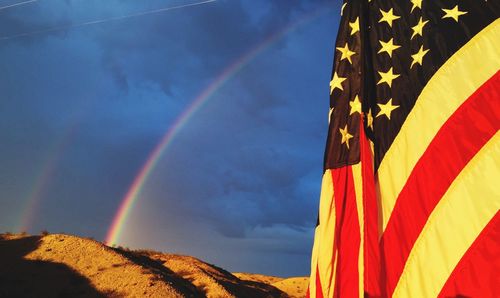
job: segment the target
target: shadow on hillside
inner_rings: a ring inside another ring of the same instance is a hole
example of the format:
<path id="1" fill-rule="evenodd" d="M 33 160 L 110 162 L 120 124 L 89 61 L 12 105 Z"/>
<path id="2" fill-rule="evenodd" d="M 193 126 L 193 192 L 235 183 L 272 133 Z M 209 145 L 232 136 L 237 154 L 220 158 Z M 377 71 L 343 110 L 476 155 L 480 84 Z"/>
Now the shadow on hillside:
<path id="1" fill-rule="evenodd" d="M 207 297 L 208 288 L 214 285 L 203 283 L 207 282 L 221 285 L 228 293 L 239 298 L 281 298 L 288 297 L 285 293 L 273 286 L 268 284 L 259 282 L 242 280 L 225 270 L 212 264 L 207 263 L 192 257 L 186 257 L 192 260 L 191 264 L 186 265 L 186 269 L 175 272 L 169 268 L 165 261 L 154 257 L 157 252 L 144 250 L 133 251 L 116 248 L 115 251 L 130 259 L 133 262 L 152 269 L 163 276 L 175 282 L 175 284 L 180 286 L 185 290 L 190 290 L 185 293 L 193 293 L 195 297 Z M 211 277 L 206 281 L 195 274 L 192 274 L 198 270 Z M 207 269 L 202 267 L 201 264 L 206 265 Z M 184 256 L 177 256 L 181 258 Z"/>
<path id="2" fill-rule="evenodd" d="M 102 293 L 93 288 L 89 280 L 76 272 L 66 265 L 47 261 L 28 260 L 23 257 L 38 248 L 41 236 L 33 236 L 13 239 L 0 235 L 0 297 L 111 297 L 109 296 L 117 297 L 112 293 Z"/>
<path id="3" fill-rule="evenodd" d="M 265 298 L 276 297 L 283 298 L 288 297 L 287 295 L 275 287 L 271 285 L 262 282 L 254 281 L 249 281 L 240 279 L 228 271 L 222 268 L 215 265 L 200 261 L 200 262 L 205 264 L 213 268 L 217 271 L 219 276 L 218 281 L 228 292 L 235 296 L 239 298 Z"/>
<path id="4" fill-rule="evenodd" d="M 132 262 L 148 268 L 157 274 L 159 278 L 169 283 L 173 283 L 178 288 L 188 297 L 205 297 L 204 293 L 203 293 L 189 281 L 183 278 L 165 266 L 161 263 L 149 257 L 136 252 L 123 250 L 122 249 L 114 248 L 115 252 L 116 252 L 127 258 Z"/>
<path id="5" fill-rule="evenodd" d="M 249 289 L 245 294 L 247 296 L 240 296 L 243 297 L 288 297 L 287 295 L 277 288 L 271 285 L 262 282 L 242 280 L 240 279 L 241 282 L 245 287 Z M 261 293 L 266 293 L 265 295 Z"/>

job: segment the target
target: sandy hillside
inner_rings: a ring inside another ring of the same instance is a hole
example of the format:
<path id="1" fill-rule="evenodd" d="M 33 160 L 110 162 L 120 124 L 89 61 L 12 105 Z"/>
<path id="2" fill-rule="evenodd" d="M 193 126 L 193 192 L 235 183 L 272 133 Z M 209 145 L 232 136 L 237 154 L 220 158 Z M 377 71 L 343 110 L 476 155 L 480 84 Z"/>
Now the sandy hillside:
<path id="1" fill-rule="evenodd" d="M 286 293 L 290 297 L 296 298 L 300 298 L 305 297 L 309 281 L 309 277 L 293 277 L 291 278 L 287 278 L 272 284 L 275 287 Z"/>
<path id="2" fill-rule="evenodd" d="M 271 276 L 243 273 L 232 274 L 218 267 L 192 257 L 148 251 L 131 251 L 109 247 L 97 241 L 73 236 L 57 234 L 42 236 L 25 236 L 0 234 L 0 298 L 7 297 L 267 297 L 298 297 L 300 282 Z"/>
<path id="3" fill-rule="evenodd" d="M 156 253 L 148 253 L 149 257 L 160 262 L 165 266 L 176 273 L 183 278 L 190 281 L 194 285 L 205 293 L 207 297 L 246 297 L 250 298 L 255 297 L 289 297 L 287 295 L 271 285 L 266 283 L 239 279 L 238 277 L 223 269 L 207 263 L 193 257 L 170 254 Z"/>
<path id="4" fill-rule="evenodd" d="M 0 243 L 0 297 L 122 297 L 126 296 L 177 297 L 196 296 L 197 290 L 192 285 L 177 278 L 175 274 L 156 270 L 135 263 L 118 252 L 96 241 L 71 236 L 54 234 L 45 236 L 29 236 L 25 237 L 15 236 L 3 236 Z"/>
<path id="5" fill-rule="evenodd" d="M 242 273 L 235 273 L 233 274 L 242 280 L 254 281 L 259 282 L 266 283 L 273 286 L 286 293 L 290 298 L 301 297 L 299 298 L 305 297 L 306 292 L 309 281 L 309 277 L 297 277 L 283 278 L 279 277 L 262 275 L 258 274 Z"/>

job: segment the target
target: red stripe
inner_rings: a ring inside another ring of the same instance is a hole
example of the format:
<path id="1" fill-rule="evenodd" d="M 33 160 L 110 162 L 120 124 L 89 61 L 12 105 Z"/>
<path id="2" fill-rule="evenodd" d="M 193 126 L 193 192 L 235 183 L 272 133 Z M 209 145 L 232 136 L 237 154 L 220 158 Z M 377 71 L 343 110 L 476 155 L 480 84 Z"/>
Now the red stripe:
<path id="1" fill-rule="evenodd" d="M 380 284 L 380 264 L 378 224 L 378 207 L 375 189 L 375 183 L 373 167 L 373 159 L 369 143 L 365 134 L 363 125 L 360 125 L 360 155 L 362 171 L 364 222 L 364 288 L 366 297 L 381 297 Z"/>
<path id="2" fill-rule="evenodd" d="M 316 270 L 316 281 L 315 279 L 316 285 L 316 293 L 315 298 L 323 298 L 322 289 L 320 279 L 319 270 L 317 265 Z M 310 298 L 310 288 L 308 285 L 306 292 L 305 298 Z"/>
<path id="3" fill-rule="evenodd" d="M 444 124 L 414 168 L 398 198 L 381 241 L 382 257 L 386 278 L 387 293 L 391 295 L 402 272 L 405 263 L 414 243 L 434 208 L 455 178 L 469 161 L 481 148 L 500 128 L 500 72 L 498 72 L 470 96 Z M 446 98 L 437 98 L 434 100 L 446 100 Z"/>
<path id="4" fill-rule="evenodd" d="M 319 271 L 319 269 L 317 265 L 316 272 L 316 298 L 322 298 L 324 297 L 323 294 L 320 278 Z"/>
<path id="5" fill-rule="evenodd" d="M 440 293 L 438 297 L 500 297 L 500 222 L 500 213 L 497 212 L 493 218 L 483 230 L 478 237 L 464 255 L 455 268 Z"/>
<path id="6" fill-rule="evenodd" d="M 336 217 L 336 233 L 335 238 L 336 246 L 338 250 L 335 287 L 334 292 L 334 297 L 359 297 L 359 276 L 358 265 L 360 241 L 360 235 L 355 192 L 352 170 L 352 166 L 348 166 L 332 170 L 332 177 L 334 190 Z"/>

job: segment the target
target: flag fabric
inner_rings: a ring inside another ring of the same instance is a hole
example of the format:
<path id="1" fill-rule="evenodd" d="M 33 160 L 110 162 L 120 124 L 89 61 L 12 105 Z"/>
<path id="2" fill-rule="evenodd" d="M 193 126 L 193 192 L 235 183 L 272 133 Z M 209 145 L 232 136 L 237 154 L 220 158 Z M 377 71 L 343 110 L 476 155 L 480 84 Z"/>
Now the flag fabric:
<path id="1" fill-rule="evenodd" d="M 329 128 L 326 147 L 318 219 L 314 236 L 308 297 L 500 297 L 500 63 L 500 0 L 348 0 L 343 3 L 340 26 L 335 46 L 334 63 L 330 84 Z"/>

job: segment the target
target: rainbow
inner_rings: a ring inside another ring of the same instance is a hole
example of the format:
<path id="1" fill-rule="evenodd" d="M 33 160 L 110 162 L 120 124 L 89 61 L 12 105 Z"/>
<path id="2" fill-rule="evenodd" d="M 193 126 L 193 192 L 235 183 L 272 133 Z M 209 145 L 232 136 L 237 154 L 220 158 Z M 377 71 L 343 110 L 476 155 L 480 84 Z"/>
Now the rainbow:
<path id="1" fill-rule="evenodd" d="M 23 212 L 17 227 L 17 232 L 27 232 L 33 225 L 36 218 L 35 214 L 39 206 L 41 201 L 44 197 L 54 175 L 57 166 L 63 153 L 69 145 L 72 138 L 75 135 L 79 121 L 82 117 L 83 113 L 81 113 L 74 118 L 69 126 L 58 141 L 54 143 L 52 150 L 49 150 L 50 154 L 43 164 L 41 172 L 34 180 L 33 187 L 29 193 Z"/>
<path id="2" fill-rule="evenodd" d="M 33 186 L 27 197 L 25 205 L 21 212 L 17 225 L 15 229 L 20 232 L 26 231 L 32 227 L 36 217 L 36 212 L 51 182 L 58 163 L 62 154 L 68 145 L 77 128 L 77 126 L 84 114 L 79 113 L 60 138 L 49 151 L 50 155 L 46 158 L 42 166 L 39 174 L 35 176 Z M 114 17 L 57 27 L 22 33 L 10 36 L 0 37 L 0 41 L 13 38 L 22 37 L 51 32 L 92 25 L 138 17 L 173 10 L 201 5 L 217 1 L 215 0 L 206 0 L 193 3 L 167 7 Z M 39 0 L 31 0 L 0 7 L 1 10 L 38 1 Z M 85 109 L 77 109 L 80 110 L 87 110 Z"/>
<path id="3" fill-rule="evenodd" d="M 190 119 L 207 101 L 210 97 L 238 72 L 260 53 L 277 41 L 300 26 L 310 22 L 330 10 L 325 5 L 304 16 L 297 21 L 292 23 L 281 30 L 270 35 L 262 42 L 241 56 L 232 64 L 223 70 L 210 85 L 197 96 L 188 108 L 179 115 L 171 126 L 151 153 L 130 186 L 126 194 L 122 200 L 109 228 L 105 240 L 106 245 L 115 245 L 119 240 L 122 233 L 126 221 L 134 206 L 137 202 L 140 194 L 145 184 L 161 157 L 171 144 L 174 138 Z"/>
<path id="4" fill-rule="evenodd" d="M 35 219 L 35 212 L 38 208 L 40 202 L 45 195 L 47 189 L 50 184 L 56 166 L 58 161 L 58 154 L 56 153 L 47 158 L 43 165 L 40 173 L 34 180 L 33 188 L 31 190 L 28 195 L 25 206 L 17 228 L 17 232 L 27 232 L 32 226 Z M 56 152 L 61 152 L 61 146 L 57 146 Z"/>

